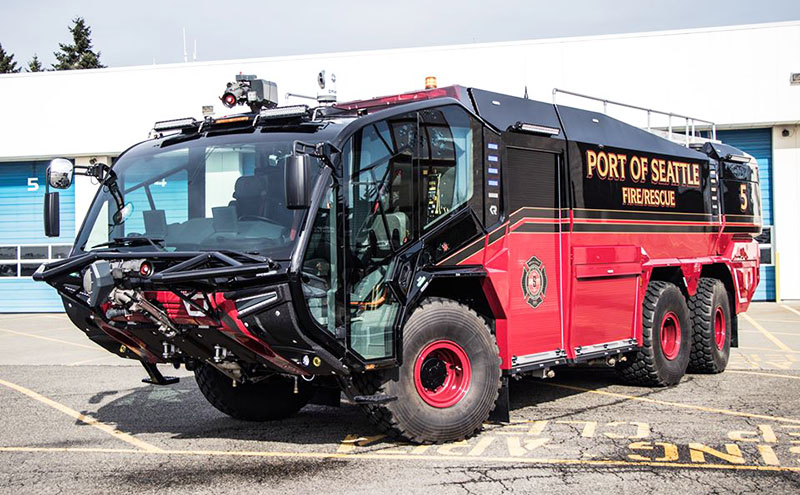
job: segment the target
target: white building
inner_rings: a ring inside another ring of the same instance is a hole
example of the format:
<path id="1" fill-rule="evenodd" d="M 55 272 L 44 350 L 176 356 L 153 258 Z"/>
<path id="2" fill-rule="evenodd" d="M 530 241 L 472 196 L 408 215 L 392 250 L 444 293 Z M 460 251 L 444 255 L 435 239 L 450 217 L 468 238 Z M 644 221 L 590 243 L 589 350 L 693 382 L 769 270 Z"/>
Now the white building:
<path id="1" fill-rule="evenodd" d="M 792 73 L 800 73 L 796 49 L 800 44 L 800 22 L 779 23 L 630 34 L 403 49 L 72 71 L 0 75 L 0 312 L 61 310 L 54 290 L 31 281 L 29 275 L 42 260 L 63 256 L 94 195 L 95 188 L 87 178 L 79 178 L 75 188 L 62 193 L 62 237 L 56 240 L 43 237 L 42 216 L 45 165 L 53 157 L 67 157 L 86 164 L 91 157 L 108 162 L 134 143 L 146 139 L 154 121 L 200 115 L 202 105 L 214 105 L 219 115 L 225 112 L 218 99 L 226 82 L 239 72 L 277 81 L 281 97 L 287 92 L 315 95 L 317 71 L 324 69 L 336 73 L 340 101 L 404 92 L 421 87 L 426 76 L 436 76 L 440 85 L 458 84 L 522 96 L 525 90 L 531 98 L 551 102 L 554 87 L 651 108 L 716 121 L 719 138 L 754 155 L 760 161 L 764 224 L 770 226 L 763 249 L 762 280 L 757 297 L 761 299 L 800 299 L 800 75 L 792 85 Z M 610 115 L 645 127 L 646 115 L 609 107 Z M 601 110 L 602 104 L 560 97 L 559 103 Z M 653 118 L 651 125 L 667 128 L 668 120 Z M 673 118 L 675 128 L 685 123 Z"/>

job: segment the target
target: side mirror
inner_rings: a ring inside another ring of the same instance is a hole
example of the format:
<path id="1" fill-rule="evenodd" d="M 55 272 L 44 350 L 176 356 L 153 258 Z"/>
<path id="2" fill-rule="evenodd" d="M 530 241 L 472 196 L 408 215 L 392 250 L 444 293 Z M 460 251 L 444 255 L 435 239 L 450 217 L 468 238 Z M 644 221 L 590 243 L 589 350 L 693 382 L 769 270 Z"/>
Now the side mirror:
<path id="1" fill-rule="evenodd" d="M 69 160 L 62 158 L 57 158 L 51 161 L 47 169 L 47 181 L 50 186 L 57 189 L 67 189 L 72 184 L 74 169 L 74 165 Z"/>
<path id="2" fill-rule="evenodd" d="M 60 234 L 60 219 L 59 196 L 59 192 L 49 192 L 45 194 L 44 211 L 44 229 L 46 237 L 58 237 Z"/>
<path id="3" fill-rule="evenodd" d="M 285 183 L 286 205 L 287 209 L 307 209 L 310 205 L 310 195 L 309 172 L 311 161 L 311 156 L 304 154 L 293 154 L 287 158 L 285 172 Z"/>

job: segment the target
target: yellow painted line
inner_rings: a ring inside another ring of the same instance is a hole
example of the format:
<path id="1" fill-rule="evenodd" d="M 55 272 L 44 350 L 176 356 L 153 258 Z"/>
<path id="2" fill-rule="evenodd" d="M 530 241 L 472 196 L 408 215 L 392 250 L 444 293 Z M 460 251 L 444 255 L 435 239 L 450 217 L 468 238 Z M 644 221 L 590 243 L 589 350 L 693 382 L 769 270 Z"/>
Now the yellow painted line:
<path id="1" fill-rule="evenodd" d="M 54 338 L 21 332 L 5 329 L 0 328 L 0 332 L 3 332 L 15 335 L 23 336 L 43 340 L 55 342 L 63 344 L 95 350 L 104 350 L 98 346 L 93 346 L 84 344 L 76 343 Z"/>
<path id="2" fill-rule="evenodd" d="M 60 320 L 65 321 L 70 321 L 68 317 L 64 314 L 59 315 L 55 314 L 40 314 L 39 317 L 43 317 L 47 318 Z"/>
<path id="3" fill-rule="evenodd" d="M 111 353 L 106 353 L 106 355 L 99 357 L 88 359 L 78 361 L 67 364 L 67 366 L 78 366 L 108 359 L 118 357 Z"/>
<path id="4" fill-rule="evenodd" d="M 575 386 L 555 383 L 543 381 L 542 384 L 571 390 L 591 393 L 630 400 L 695 410 L 726 415 L 751 418 L 790 423 L 800 424 L 800 419 L 787 418 L 781 417 L 735 411 L 681 403 L 660 400 L 617 393 L 591 389 Z"/>
<path id="5" fill-rule="evenodd" d="M 800 467 L 765 465 L 740 465 L 726 464 L 615 460 L 605 459 L 596 460 L 545 458 L 474 456 L 372 453 L 342 453 L 296 452 L 246 451 L 186 450 L 171 450 L 149 451 L 126 449 L 64 448 L 20 447 L 0 447 L 0 452 L 84 453 L 190 456 L 225 457 L 299 458 L 323 459 L 414 460 L 441 461 L 465 461 L 470 462 L 479 461 L 509 464 L 514 463 L 553 465 L 577 465 L 639 467 L 643 466 L 652 467 L 750 471 L 787 472 L 800 472 Z"/>
<path id="6" fill-rule="evenodd" d="M 738 349 L 744 351 L 759 351 L 767 353 L 778 354 L 783 354 L 787 355 L 794 354 L 800 354 L 800 351 L 788 350 L 790 351 L 784 351 L 776 349 L 759 347 L 741 346 L 733 349 Z"/>
<path id="7" fill-rule="evenodd" d="M 162 450 L 156 451 L 146 451 L 138 449 L 119 449 L 103 448 L 81 447 L 0 447 L 0 452 L 68 452 L 91 453 L 120 453 L 135 454 L 158 453 L 167 452 Z"/>
<path id="8" fill-rule="evenodd" d="M 118 439 L 140 448 L 146 451 L 159 452 L 163 450 L 146 442 L 136 438 L 131 435 L 121 431 L 110 425 L 99 421 L 92 417 L 85 415 L 66 406 L 50 399 L 38 393 L 19 385 L 0 379 L 0 384 L 25 395 L 53 408 L 88 425 L 92 426 Z"/>
<path id="9" fill-rule="evenodd" d="M 789 306 L 782 304 L 778 304 L 778 306 L 779 306 L 799 316 L 800 316 L 800 311 L 797 310 Z"/>
<path id="10" fill-rule="evenodd" d="M 745 313 L 741 313 L 741 316 L 749 323 L 758 330 L 769 340 L 774 344 L 781 350 L 789 352 L 793 352 L 791 348 L 790 348 L 748 315 Z"/>
<path id="11" fill-rule="evenodd" d="M 800 321 L 780 320 L 775 320 L 771 319 L 769 320 L 762 318 L 759 320 L 763 322 L 786 323 L 791 323 L 800 324 Z M 794 336 L 800 336 L 800 331 L 796 332 L 780 332 L 772 331 L 773 335 Z M 738 333 L 755 334 L 760 334 L 760 332 L 753 330 L 744 330 L 740 329 Z"/>
<path id="12" fill-rule="evenodd" d="M 0 315 L 0 321 L 17 320 L 34 319 L 40 316 L 41 315 L 31 314 L 27 314 L 25 315 L 17 315 L 13 316 L 9 315 Z"/>
<path id="13" fill-rule="evenodd" d="M 781 374 L 758 372 L 739 370 L 726 370 L 725 373 L 731 373 L 746 374 L 762 376 L 768 377 L 785 378 L 789 379 L 800 380 L 800 376 L 787 375 Z"/>

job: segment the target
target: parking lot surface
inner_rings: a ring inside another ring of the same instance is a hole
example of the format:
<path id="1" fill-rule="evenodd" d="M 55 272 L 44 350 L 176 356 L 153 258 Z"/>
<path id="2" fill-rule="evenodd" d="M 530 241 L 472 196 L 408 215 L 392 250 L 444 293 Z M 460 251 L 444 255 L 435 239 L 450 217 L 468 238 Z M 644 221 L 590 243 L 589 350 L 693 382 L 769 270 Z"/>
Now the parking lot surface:
<path id="1" fill-rule="evenodd" d="M 740 348 L 734 349 L 728 371 L 719 375 L 687 375 L 678 387 L 654 389 L 622 385 L 611 369 L 557 369 L 553 380 L 524 379 L 511 384 L 512 420 L 510 424 L 487 424 L 480 435 L 453 444 L 426 446 L 400 444 L 380 435 L 352 404 L 337 408 L 309 405 L 291 419 L 270 423 L 251 423 L 234 420 L 213 409 L 201 396 L 189 372 L 168 370 L 184 378 L 175 386 L 159 387 L 141 384 L 144 372 L 137 363 L 113 357 L 90 342 L 62 315 L 0 315 L 0 491 L 7 493 L 104 493 L 124 491 L 171 493 L 199 492 L 386 493 L 479 493 L 568 491 L 572 493 L 596 493 L 600 490 L 628 493 L 800 493 L 800 303 L 757 304 L 740 321 Z"/>

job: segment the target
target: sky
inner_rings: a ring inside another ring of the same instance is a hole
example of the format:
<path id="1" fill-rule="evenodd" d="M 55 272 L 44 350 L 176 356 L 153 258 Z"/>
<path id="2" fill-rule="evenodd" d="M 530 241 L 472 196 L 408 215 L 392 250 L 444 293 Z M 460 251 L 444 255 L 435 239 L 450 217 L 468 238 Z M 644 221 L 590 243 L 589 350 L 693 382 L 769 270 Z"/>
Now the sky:
<path id="1" fill-rule="evenodd" d="M 192 61 L 195 41 L 198 61 L 205 61 L 331 52 L 520 40 L 636 32 L 800 20 L 800 0 L 550 0 L 466 0 L 456 1 L 306 0 L 280 1 L 138 0 L 134 2 L 118 0 L 0 0 L 0 43 L 6 51 L 14 54 L 18 65 L 25 65 L 36 52 L 46 68 L 56 61 L 53 55 L 59 43 L 72 42 L 68 30 L 74 16 L 83 16 L 92 28 L 93 47 L 101 52 L 101 63 L 111 67 L 183 62 L 184 58 L 182 29 L 186 31 L 188 58 Z"/>

